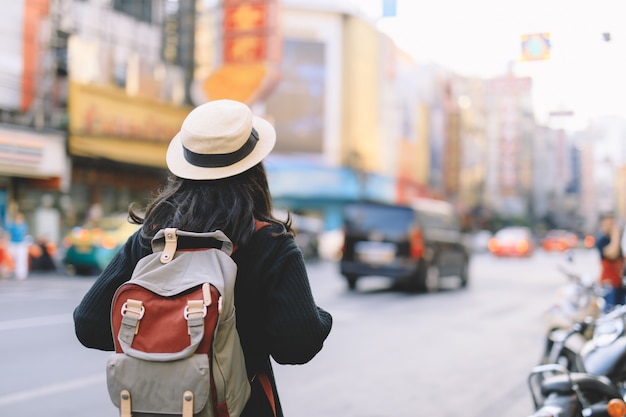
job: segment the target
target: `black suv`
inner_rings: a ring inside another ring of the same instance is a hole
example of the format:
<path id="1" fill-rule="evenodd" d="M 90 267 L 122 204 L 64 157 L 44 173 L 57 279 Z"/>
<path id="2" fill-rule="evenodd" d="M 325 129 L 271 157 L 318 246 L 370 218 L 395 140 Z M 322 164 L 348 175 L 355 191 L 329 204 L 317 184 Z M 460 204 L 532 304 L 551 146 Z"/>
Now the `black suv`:
<path id="1" fill-rule="evenodd" d="M 465 241 L 465 235 L 461 232 L 457 216 L 452 205 L 444 201 L 429 199 L 418 199 L 410 206 L 363 202 L 348 204 L 344 210 L 344 244 L 340 267 L 341 274 L 345 277 L 350 289 L 355 289 L 358 279 L 368 276 L 381 276 L 393 278 L 396 283 L 409 290 L 425 292 L 439 287 L 439 277 L 454 276 L 459 278 L 461 287 L 467 286 L 470 254 L 469 248 Z"/>

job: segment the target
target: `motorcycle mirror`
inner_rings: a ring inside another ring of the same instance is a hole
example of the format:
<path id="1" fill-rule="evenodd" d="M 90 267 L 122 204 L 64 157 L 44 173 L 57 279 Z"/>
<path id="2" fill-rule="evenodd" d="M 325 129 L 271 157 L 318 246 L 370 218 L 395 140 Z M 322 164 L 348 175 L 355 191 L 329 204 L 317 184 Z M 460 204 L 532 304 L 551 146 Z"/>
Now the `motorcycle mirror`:
<path id="1" fill-rule="evenodd" d="M 623 400 L 619 399 L 611 399 L 607 406 L 607 412 L 610 417 L 622 417 L 626 416 L 626 404 Z"/>

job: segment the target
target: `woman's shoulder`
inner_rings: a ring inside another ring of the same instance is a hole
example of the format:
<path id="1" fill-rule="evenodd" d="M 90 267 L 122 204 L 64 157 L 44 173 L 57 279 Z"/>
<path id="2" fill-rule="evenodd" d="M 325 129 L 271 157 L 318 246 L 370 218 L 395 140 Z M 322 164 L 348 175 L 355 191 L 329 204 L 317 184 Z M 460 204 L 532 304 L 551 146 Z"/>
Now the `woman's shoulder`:
<path id="1" fill-rule="evenodd" d="M 270 241 L 277 243 L 283 241 L 287 241 L 292 238 L 291 234 L 287 230 L 285 225 L 279 222 L 274 222 L 256 221 L 256 228 L 255 232 L 252 236 L 251 241 L 256 240 L 265 242 Z"/>
<path id="2" fill-rule="evenodd" d="M 261 225 L 257 221 L 257 229 L 246 245 L 250 250 L 256 253 L 260 251 L 268 254 L 273 253 L 284 253 L 296 248 L 295 240 L 282 223 L 278 222 L 265 222 Z"/>

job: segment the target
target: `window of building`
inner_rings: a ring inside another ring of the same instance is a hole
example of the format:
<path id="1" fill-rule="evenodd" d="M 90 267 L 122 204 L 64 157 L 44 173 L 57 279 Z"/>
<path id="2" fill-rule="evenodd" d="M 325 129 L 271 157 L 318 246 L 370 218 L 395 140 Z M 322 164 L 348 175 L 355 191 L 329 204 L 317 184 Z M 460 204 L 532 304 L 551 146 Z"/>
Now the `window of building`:
<path id="1" fill-rule="evenodd" d="M 153 23 L 152 12 L 152 0 L 113 0 L 113 9 L 133 17 L 141 21 L 149 23 Z"/>

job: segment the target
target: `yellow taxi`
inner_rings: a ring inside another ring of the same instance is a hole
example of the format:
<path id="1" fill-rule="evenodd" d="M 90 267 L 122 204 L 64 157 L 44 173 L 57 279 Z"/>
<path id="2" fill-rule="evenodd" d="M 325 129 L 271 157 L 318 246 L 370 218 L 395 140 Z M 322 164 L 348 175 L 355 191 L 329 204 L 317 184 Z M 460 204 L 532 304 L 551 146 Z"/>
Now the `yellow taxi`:
<path id="1" fill-rule="evenodd" d="M 139 229 L 140 225 L 130 224 L 127 218 L 127 214 L 102 217 L 92 225 L 85 227 L 75 227 L 63 240 L 62 244 L 64 252 L 62 262 L 66 272 L 71 275 L 76 274 L 84 275 L 97 273 L 106 267 L 118 250 L 133 233 Z"/>

